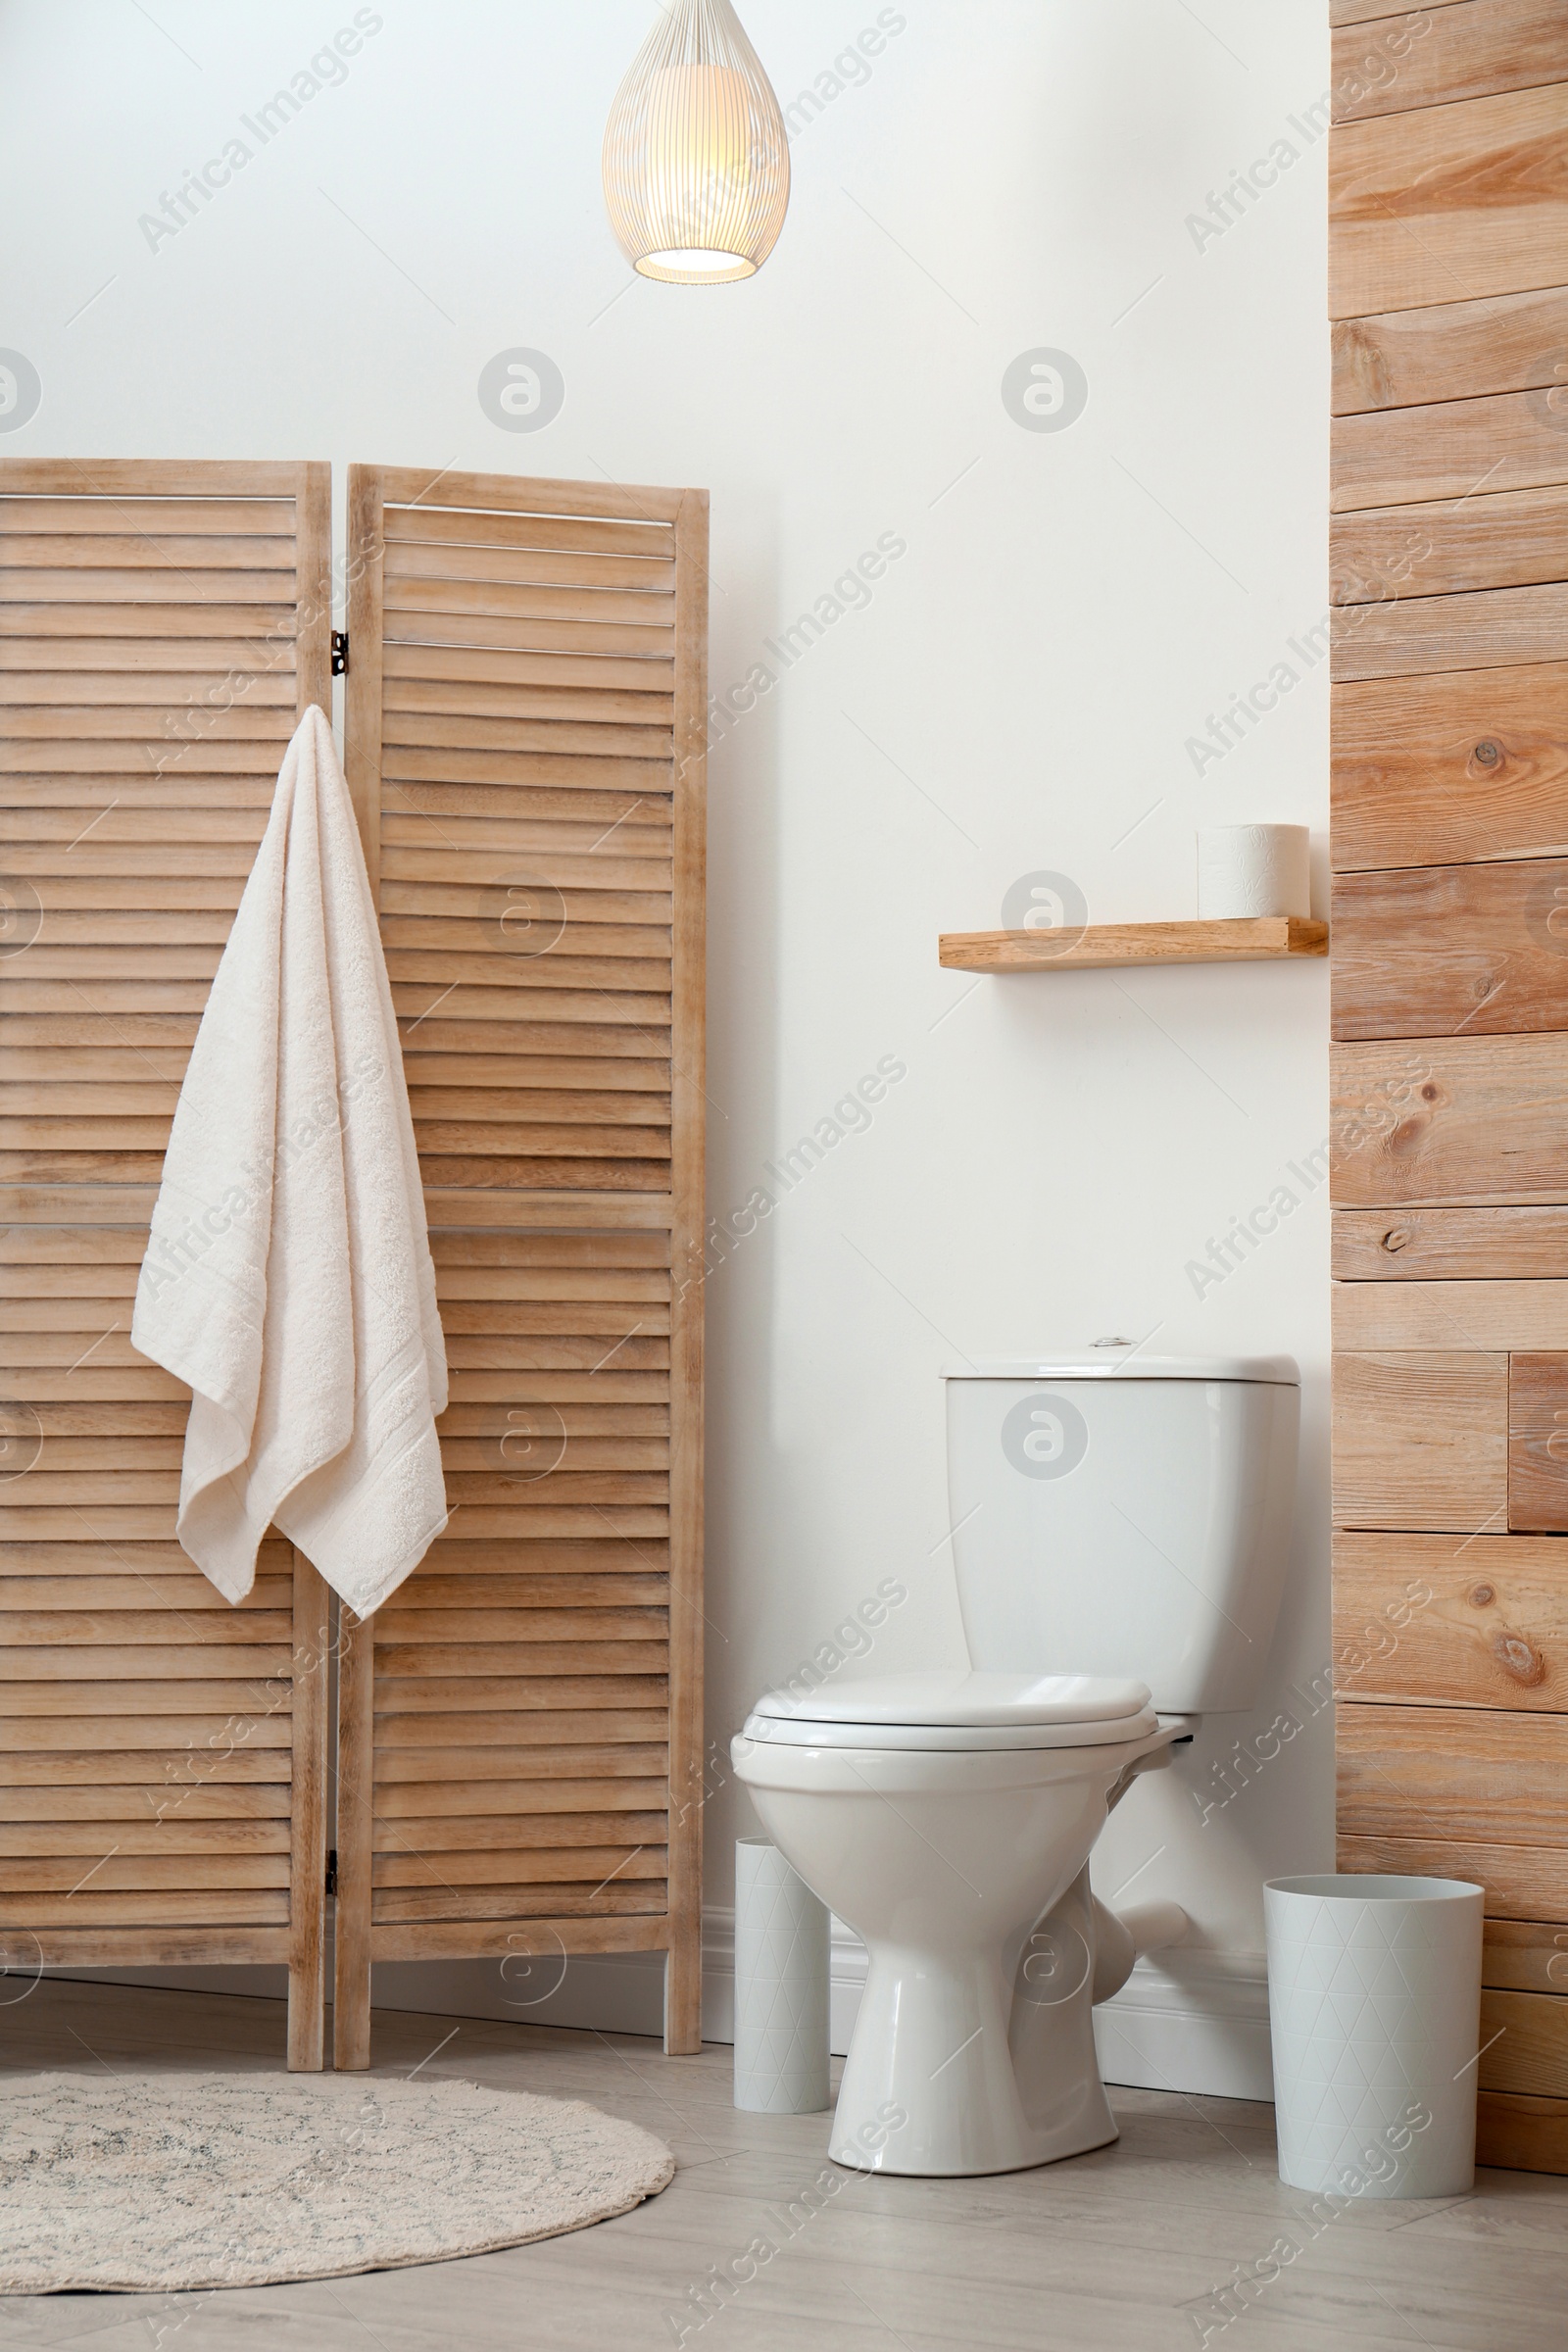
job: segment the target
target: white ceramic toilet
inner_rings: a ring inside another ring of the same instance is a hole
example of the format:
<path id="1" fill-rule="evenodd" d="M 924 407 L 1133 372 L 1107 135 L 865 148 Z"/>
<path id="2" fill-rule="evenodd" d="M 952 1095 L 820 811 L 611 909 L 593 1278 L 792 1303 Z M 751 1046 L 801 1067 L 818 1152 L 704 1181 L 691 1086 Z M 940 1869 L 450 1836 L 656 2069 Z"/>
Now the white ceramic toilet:
<path id="1" fill-rule="evenodd" d="M 867 1944 L 868 1974 L 838 2100 L 829 2153 L 854 2168 L 947 2177 L 1017 2169 L 1083 2152 L 1117 2136 L 1096 2059 L 1092 2006 L 1121 1988 L 1139 1953 L 1178 1940 L 1188 1921 L 1172 1902 L 1112 1914 L 1089 1890 L 1088 1857 L 1109 1811 L 1142 1772 L 1164 1765 L 1199 1714 L 1246 1708 L 1255 1698 L 1277 1613 L 1287 1559 L 1297 1455 L 1299 1375 L 1291 1359 L 1151 1358 L 1118 1342 L 1072 1354 L 956 1369 L 946 1374 L 949 1494 L 958 1592 L 971 1666 L 941 1673 L 798 1683 L 761 1698 L 732 1749 L 765 1831 L 804 1880 Z"/>

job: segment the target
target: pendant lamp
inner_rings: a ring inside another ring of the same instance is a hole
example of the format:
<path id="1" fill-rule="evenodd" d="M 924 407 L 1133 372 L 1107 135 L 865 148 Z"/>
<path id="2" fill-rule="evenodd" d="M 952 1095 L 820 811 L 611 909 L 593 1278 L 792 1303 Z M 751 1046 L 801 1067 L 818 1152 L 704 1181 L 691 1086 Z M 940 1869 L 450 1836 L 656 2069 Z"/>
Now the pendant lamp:
<path id="1" fill-rule="evenodd" d="M 603 159 L 604 185 L 611 222 L 625 254 L 639 273 L 664 283 L 731 283 L 754 274 L 771 251 L 783 225 L 790 190 L 788 140 L 777 98 L 729 0 L 673 0 L 629 70 L 614 99 L 607 126 Z"/>

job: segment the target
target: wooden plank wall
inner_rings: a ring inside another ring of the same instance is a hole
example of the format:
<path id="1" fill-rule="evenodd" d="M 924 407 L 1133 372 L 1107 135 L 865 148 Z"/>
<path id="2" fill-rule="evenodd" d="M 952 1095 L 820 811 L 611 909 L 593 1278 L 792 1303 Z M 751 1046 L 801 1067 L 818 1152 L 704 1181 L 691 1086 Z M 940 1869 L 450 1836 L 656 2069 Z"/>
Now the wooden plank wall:
<path id="1" fill-rule="evenodd" d="M 207 993 L 265 825 L 283 744 L 311 701 L 330 709 L 329 497 L 325 466 L 6 462 L 0 468 L 0 1951 L 16 1976 L 36 1965 L 285 1960 L 290 1967 L 289 2064 L 321 2065 L 328 1636 L 324 1587 L 283 1542 L 265 1544 L 253 1594 L 235 1611 L 193 1567 L 173 1540 L 188 1392 L 129 1347 L 130 1309 L 172 1111 Z"/>
<path id="2" fill-rule="evenodd" d="M 1336 110 L 1331 158 L 1331 306 L 1334 318 L 1334 1162 L 1336 1312 L 1335 1641 L 1339 1683 L 1340 1867 L 1473 1877 L 1488 1888 L 1480 2155 L 1491 2163 L 1568 2172 L 1568 0 L 1458 0 L 1401 17 L 1362 0 L 1333 0 Z"/>
<path id="3" fill-rule="evenodd" d="M 368 2065 L 373 1959 L 512 1954 L 532 1997 L 567 1951 L 665 1950 L 667 2046 L 699 2047 L 701 1678 L 701 1432 L 706 493 L 357 468 L 350 475 L 348 770 L 370 852 L 424 1181 L 453 1388 L 441 1434 L 452 1523 L 414 1576 L 341 1649 L 335 2052 L 338 2066 Z"/>

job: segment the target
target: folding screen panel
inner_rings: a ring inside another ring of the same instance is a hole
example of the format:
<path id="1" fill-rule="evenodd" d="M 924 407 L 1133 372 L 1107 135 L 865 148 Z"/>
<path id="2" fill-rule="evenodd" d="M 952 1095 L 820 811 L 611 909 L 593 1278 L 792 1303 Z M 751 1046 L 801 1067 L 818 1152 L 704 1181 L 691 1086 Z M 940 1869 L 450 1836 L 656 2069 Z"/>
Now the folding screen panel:
<path id="1" fill-rule="evenodd" d="M 11 463 L 0 466 L 0 1946 L 13 1977 L 44 1964 L 287 1961 L 290 2065 L 321 2064 L 327 1619 L 320 1580 L 281 1540 L 265 1545 L 253 1595 L 232 1610 L 177 1547 L 174 1525 L 188 1391 L 129 1347 L 131 1303 L 177 1091 L 215 969 L 265 825 L 283 744 L 311 701 L 330 707 L 329 483 L 320 465 Z"/>
<path id="2" fill-rule="evenodd" d="M 1482 2161 L 1568 2173 L 1568 9 L 1474 0 L 1395 16 L 1361 0 L 1334 0 L 1336 122 L 1331 169 L 1331 281 L 1335 320 L 1334 590 L 1336 1616 L 1342 1869 L 1455 1875 L 1488 1890 L 1479 2132 Z"/>
<path id="3" fill-rule="evenodd" d="M 706 493 L 363 468 L 351 473 L 347 763 L 378 897 L 419 1151 L 452 1380 L 442 1438 L 452 1522 L 423 1564 L 372 1621 L 346 1621 L 341 1649 L 335 2048 L 338 2065 L 367 2065 L 372 1959 L 514 1954 L 537 1992 L 569 1951 L 664 1950 L 668 2046 L 698 2046 L 700 1913 L 701 1411 Z"/>

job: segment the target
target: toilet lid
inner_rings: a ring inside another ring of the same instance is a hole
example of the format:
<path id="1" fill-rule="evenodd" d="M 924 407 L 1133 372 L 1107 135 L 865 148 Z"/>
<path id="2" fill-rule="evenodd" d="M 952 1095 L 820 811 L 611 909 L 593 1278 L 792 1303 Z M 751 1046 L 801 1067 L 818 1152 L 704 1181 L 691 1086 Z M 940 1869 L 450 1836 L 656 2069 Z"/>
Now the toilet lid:
<path id="1" fill-rule="evenodd" d="M 1138 1738 L 1157 1725 L 1148 1687 L 1134 1680 L 1069 1675 L 1022 1675 L 951 1669 L 945 1672 L 893 1675 L 832 1683 L 806 1693 L 777 1689 L 760 1699 L 745 1728 L 748 1737 L 783 1744 L 967 1748 L 1034 1748 L 1102 1744 Z"/>

